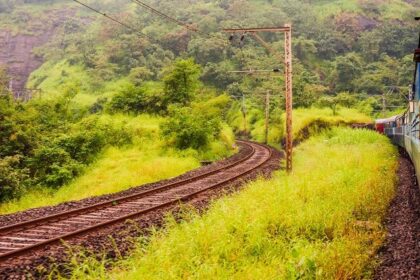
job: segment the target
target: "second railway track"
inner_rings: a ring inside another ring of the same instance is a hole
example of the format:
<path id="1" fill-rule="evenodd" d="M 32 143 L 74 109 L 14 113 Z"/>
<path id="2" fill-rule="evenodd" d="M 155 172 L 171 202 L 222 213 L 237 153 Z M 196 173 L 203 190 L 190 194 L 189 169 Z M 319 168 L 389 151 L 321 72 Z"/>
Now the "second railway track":
<path id="1" fill-rule="evenodd" d="M 251 142 L 239 141 L 240 145 L 249 147 L 249 152 L 239 159 L 214 170 L 206 172 L 197 176 L 173 183 L 168 183 L 159 187 L 88 206 L 10 225 L 0 227 L 0 261 L 5 260 L 25 254 L 30 251 L 36 249 L 93 231 L 140 216 L 167 206 L 175 205 L 180 202 L 186 202 L 202 192 L 222 186 L 250 173 L 264 164 L 271 158 L 272 153 L 270 148 Z"/>

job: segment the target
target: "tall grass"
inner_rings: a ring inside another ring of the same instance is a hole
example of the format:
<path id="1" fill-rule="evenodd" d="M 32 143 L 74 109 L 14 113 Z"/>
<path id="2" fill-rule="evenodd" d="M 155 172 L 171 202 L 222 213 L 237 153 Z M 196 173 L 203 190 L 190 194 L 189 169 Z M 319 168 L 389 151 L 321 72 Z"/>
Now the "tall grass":
<path id="1" fill-rule="evenodd" d="M 53 189 L 43 186 L 32 188 L 20 198 L 0 204 L 0 214 L 6 214 L 37 207 L 55 205 L 63 202 L 122 191 L 132 187 L 177 176 L 200 166 L 200 160 L 215 160 L 228 156 L 234 152 L 233 144 L 235 138 L 229 127 L 224 125 L 221 134 L 221 140 L 213 141 L 207 148 L 198 151 L 192 149 L 181 151 L 172 148 L 166 147 L 164 141 L 159 138 L 159 125 L 165 118 L 146 115 L 141 115 L 134 117 L 126 115 L 108 115 L 104 114 L 99 117 L 98 122 L 108 126 L 120 127 L 129 132 L 132 137 L 133 145 L 118 147 L 108 147 L 102 154 L 95 163 L 87 167 L 83 175 L 66 185 L 58 189 Z"/>
<path id="2" fill-rule="evenodd" d="M 385 233 L 381 223 L 386 208 L 393 195 L 397 162 L 397 152 L 386 138 L 371 131 L 353 130 L 342 128 L 336 128 L 302 144 L 295 152 L 294 171 L 289 175 L 279 171 L 272 180 L 252 182 L 243 192 L 219 200 L 213 204 L 208 212 L 202 216 L 189 213 L 181 224 L 169 218 L 166 230 L 157 232 L 145 246 L 142 241 L 131 257 L 122 261 L 110 272 L 105 271 L 103 263 L 92 261 L 77 266 L 73 275 L 74 279 L 197 279 L 356 279 L 370 277 L 375 262 L 373 256 L 383 240 Z"/>
<path id="3" fill-rule="evenodd" d="M 136 186 L 176 176 L 198 167 L 200 163 L 196 157 L 178 155 L 174 152 L 163 156 L 160 148 L 152 145 L 142 147 L 118 148 L 112 147 L 106 150 L 100 159 L 86 170 L 84 174 L 76 179 L 71 183 L 59 189 L 54 189 L 43 187 L 36 188 L 30 191 L 17 200 L 4 203 L 0 205 L 0 214 L 11 213 L 31 208 L 58 204 L 62 202 L 81 199 L 93 196 L 118 192 Z"/>
<path id="4" fill-rule="evenodd" d="M 321 127 L 328 127 L 356 123 L 371 123 L 372 119 L 364 114 L 355 109 L 345 108 L 339 108 L 335 115 L 330 108 L 298 108 L 293 111 L 293 132 L 295 140 L 300 142 L 306 138 L 307 130 L 310 129 L 317 131 Z M 265 122 L 262 112 L 255 109 L 249 111 L 247 122 L 247 130 L 250 131 L 251 138 L 262 143 L 265 139 Z M 268 142 L 273 145 L 278 145 L 285 136 L 285 125 L 284 123 L 286 118 L 283 112 L 281 116 L 277 116 L 275 121 L 271 120 L 269 125 Z M 230 123 L 235 130 L 243 130 L 244 126 L 244 121 L 240 112 L 236 112 L 236 115 L 232 114 Z"/>

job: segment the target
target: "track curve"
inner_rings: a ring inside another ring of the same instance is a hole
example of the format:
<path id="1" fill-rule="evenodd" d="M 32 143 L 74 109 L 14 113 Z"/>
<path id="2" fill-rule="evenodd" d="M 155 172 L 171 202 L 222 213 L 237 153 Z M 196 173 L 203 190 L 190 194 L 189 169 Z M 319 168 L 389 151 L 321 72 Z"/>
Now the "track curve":
<path id="1" fill-rule="evenodd" d="M 244 141 L 237 141 L 242 146 L 249 147 L 249 152 L 239 159 L 214 170 L 178 182 L 165 184 L 159 187 L 89 206 L 6 226 L 0 228 L 0 261 L 25 254 L 29 251 L 39 248 L 89 232 L 134 218 L 159 209 L 165 207 L 188 201 L 198 194 L 234 181 L 260 167 L 272 157 L 272 149 L 260 144 Z"/>

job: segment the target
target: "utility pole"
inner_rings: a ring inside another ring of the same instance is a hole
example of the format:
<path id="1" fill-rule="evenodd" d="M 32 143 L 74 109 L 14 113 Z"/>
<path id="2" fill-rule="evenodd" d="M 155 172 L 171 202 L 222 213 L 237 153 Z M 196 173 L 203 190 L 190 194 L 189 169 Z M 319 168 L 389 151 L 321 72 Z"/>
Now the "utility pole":
<path id="1" fill-rule="evenodd" d="M 265 42 L 263 38 L 258 35 L 259 32 L 279 32 L 284 33 L 284 60 L 283 62 L 285 66 L 284 72 L 285 78 L 286 119 L 286 168 L 289 173 L 292 169 L 293 136 L 292 133 L 292 112 L 293 108 L 292 106 L 293 102 L 292 85 L 292 45 L 291 43 L 292 39 L 291 35 L 292 29 L 290 24 L 286 24 L 285 26 L 281 27 L 246 28 L 228 29 L 223 29 L 224 32 L 231 34 L 231 38 L 233 33 L 241 33 L 243 37 L 245 33 L 249 33 L 250 34 L 267 49 L 268 52 L 273 55 L 277 58 L 281 60 L 281 56 L 279 53 L 272 49 L 270 45 Z"/>
<path id="2" fill-rule="evenodd" d="M 286 25 L 289 29 L 289 31 L 284 33 L 285 53 L 285 67 L 286 99 L 286 145 L 286 167 L 289 172 L 292 170 L 292 155 L 293 149 L 292 112 L 293 108 L 292 93 L 292 54 L 291 29 L 291 25 Z"/>
<path id="3" fill-rule="evenodd" d="M 241 101 L 242 107 L 242 111 L 244 122 L 244 129 L 246 135 L 247 133 L 247 114 L 246 109 L 245 96 L 242 92 L 242 103 Z"/>
<path id="4" fill-rule="evenodd" d="M 385 93 L 383 93 L 382 96 L 382 112 L 383 116 L 385 116 L 386 108 L 386 102 Z"/>
<path id="5" fill-rule="evenodd" d="M 265 100 L 265 144 L 269 143 L 268 142 L 269 123 L 269 118 L 270 100 L 270 90 L 267 90 Z"/>

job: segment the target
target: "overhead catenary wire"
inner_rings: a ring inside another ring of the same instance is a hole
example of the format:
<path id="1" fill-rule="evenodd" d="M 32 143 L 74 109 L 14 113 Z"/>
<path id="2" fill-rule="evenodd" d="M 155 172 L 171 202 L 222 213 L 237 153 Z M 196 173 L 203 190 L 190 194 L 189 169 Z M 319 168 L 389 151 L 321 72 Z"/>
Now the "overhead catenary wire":
<path id="1" fill-rule="evenodd" d="M 150 12 L 159 16 L 180 26 L 188 30 L 202 35 L 209 36 L 209 34 L 203 32 L 192 26 L 174 18 L 162 12 L 143 2 L 138 0 L 132 0 L 130 1 L 140 6 L 145 8 L 150 11 Z"/>
<path id="2" fill-rule="evenodd" d="M 136 34 L 149 40 L 153 42 L 156 42 L 156 40 L 144 33 L 140 30 L 125 23 L 111 16 L 92 7 L 85 3 L 83 3 L 77 0 L 71 0 L 86 8 L 105 17 L 114 22 L 120 25 L 125 27 L 130 30 L 135 32 Z"/>
<path id="3" fill-rule="evenodd" d="M 139 0 L 131 0 L 131 2 L 135 3 L 140 6 L 145 8 L 149 11 L 158 16 L 166 19 L 179 25 L 188 30 L 206 37 L 209 38 L 211 37 L 215 39 L 220 40 L 220 42 L 226 43 L 226 41 L 214 36 L 214 34 L 205 33 L 192 26 L 174 18 L 166 14 Z M 134 32 L 140 36 L 149 39 L 149 41 L 156 43 L 158 41 L 144 33 L 140 30 L 111 16 L 92 7 L 85 3 L 81 2 L 77 0 L 71 0 L 90 10 L 107 18 L 112 21 L 121 25 Z M 241 62 L 245 59 L 242 50 L 241 46 L 240 49 L 242 55 Z M 245 32 L 241 37 L 241 43 L 245 37 Z"/>
<path id="4" fill-rule="evenodd" d="M 221 42 L 224 46 L 227 42 L 227 41 L 220 38 L 216 37 L 214 33 L 207 33 L 202 31 L 195 27 L 190 24 L 185 23 L 177 19 L 162 12 L 148 4 L 144 3 L 143 1 L 137 0 L 129 0 L 132 2 L 146 9 L 152 13 L 158 16 L 174 23 L 190 31 L 200 35 L 209 39 L 209 38 L 216 39 L 214 40 Z M 222 32 L 218 31 L 220 32 L 215 32 L 222 34 Z"/>

